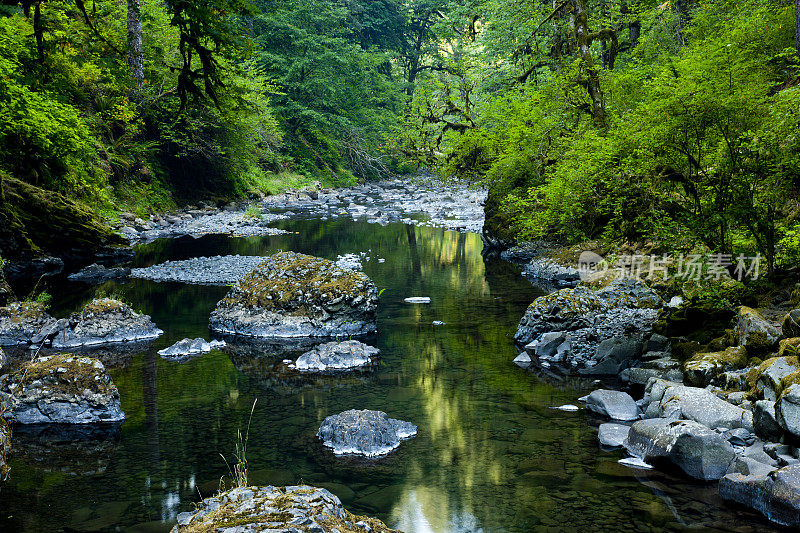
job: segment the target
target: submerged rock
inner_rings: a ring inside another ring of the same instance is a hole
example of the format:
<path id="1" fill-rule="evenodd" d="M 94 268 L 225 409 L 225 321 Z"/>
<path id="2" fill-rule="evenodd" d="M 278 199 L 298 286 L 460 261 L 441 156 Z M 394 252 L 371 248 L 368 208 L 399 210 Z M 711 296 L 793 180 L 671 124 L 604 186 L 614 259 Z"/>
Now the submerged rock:
<path id="1" fill-rule="evenodd" d="M 765 474 L 744 475 L 740 473 L 732 473 L 725 476 L 719 481 L 719 492 L 722 497 L 750 507 L 763 514 L 772 521 L 785 526 L 800 526 L 800 464 L 788 466 Z"/>
<path id="2" fill-rule="evenodd" d="M 638 421 L 632 425 L 625 444 L 626 449 L 633 455 L 648 463 L 661 459 L 668 459 L 694 478 L 706 480 L 714 480 L 722 478 L 727 472 L 735 454 L 732 446 L 722 435 L 697 422 L 685 420 L 650 419 Z"/>
<path id="3" fill-rule="evenodd" d="M 342 342 L 331 342 L 320 345 L 300 356 L 295 363 L 295 369 L 303 371 L 346 370 L 365 366 L 370 364 L 379 353 L 379 349 L 354 340 L 349 340 Z"/>
<path id="4" fill-rule="evenodd" d="M 43 305 L 36 302 L 17 302 L 5 307 L 0 308 L 0 345 L 14 345 L 37 344 L 41 342 L 49 335 L 54 333 L 57 321 L 45 312 Z"/>
<path id="5" fill-rule="evenodd" d="M 68 324 L 56 336 L 51 343 L 55 349 L 65 349 L 86 346 L 147 340 L 159 337 L 164 332 L 157 328 L 148 315 L 136 313 L 126 304 L 117 300 L 105 298 L 94 300 L 86 305 L 82 311 L 73 314 L 68 320 Z"/>
<path id="6" fill-rule="evenodd" d="M 167 348 L 158 351 L 159 355 L 168 358 L 179 358 L 192 356 L 207 353 L 214 349 L 223 347 L 226 345 L 225 341 L 215 340 L 207 341 L 202 338 L 188 339 L 188 338 L 180 341 Z"/>
<path id="7" fill-rule="evenodd" d="M 0 378 L 0 398 L 9 411 L 7 418 L 21 424 L 53 423 L 78 424 L 105 422 L 116 422 L 124 420 L 124 414 L 121 410 L 119 393 L 101 362 L 95 359 L 65 354 L 37 358 L 14 373 Z"/>
<path id="8" fill-rule="evenodd" d="M 363 273 L 339 267 L 332 261 L 292 252 L 282 252 L 267 258 L 245 277 L 241 279 L 217 305 L 210 318 L 210 328 L 218 333 L 259 337 L 330 337 L 340 335 L 363 335 L 376 331 L 377 290 L 373 282 Z"/>
<path id="9" fill-rule="evenodd" d="M 338 531 L 342 533 L 397 533 L 377 519 L 354 515 L 342 507 L 340 499 L 325 489 L 303 485 L 282 487 L 240 487 L 204 500 L 198 504 L 195 511 L 177 514 L 177 525 L 172 528 L 171 533 L 207 531 L 234 531 L 238 533 L 252 533 L 264 531 L 309 532 Z"/>
<path id="10" fill-rule="evenodd" d="M 418 428 L 412 423 L 389 418 L 387 414 L 379 411 L 365 410 L 349 410 L 336 415 L 328 416 L 323 422 L 317 434 L 325 446 L 332 448 L 335 455 L 354 454 L 372 457 L 387 454 L 399 446 L 401 441 L 415 436 Z"/>

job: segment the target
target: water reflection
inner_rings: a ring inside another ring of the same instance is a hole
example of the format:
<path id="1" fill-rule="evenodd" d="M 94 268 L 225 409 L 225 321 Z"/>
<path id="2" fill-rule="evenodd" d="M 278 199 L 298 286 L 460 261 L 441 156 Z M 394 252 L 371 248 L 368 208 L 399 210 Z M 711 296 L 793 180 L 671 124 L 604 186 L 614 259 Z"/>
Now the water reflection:
<path id="1" fill-rule="evenodd" d="M 594 428 L 584 414 L 554 411 L 549 407 L 573 402 L 593 385 L 582 380 L 555 381 L 523 371 L 511 363 L 516 353 L 510 335 L 528 303 L 539 293 L 507 262 L 482 258 L 479 236 L 396 224 L 383 227 L 346 220 L 280 222 L 292 235 L 232 239 L 221 236 L 155 242 L 141 249 L 135 266 L 202 255 L 230 254 L 263 255 L 286 249 L 334 259 L 341 253 L 367 251 L 386 262 L 366 261 L 363 269 L 383 291 L 379 308 L 378 335 L 369 342 L 382 350 L 379 365 L 368 373 L 315 377 L 288 372 L 281 361 L 302 351 L 242 342 L 181 363 L 162 359 L 155 352 L 185 337 L 208 337 L 208 315 L 227 288 L 138 281 L 94 287 L 65 283 L 52 287 L 55 316 L 65 316 L 94 296 L 116 294 L 151 316 L 166 334 L 151 345 L 134 349 L 107 366 L 120 392 L 126 420 L 115 437 L 90 441 L 96 450 L 70 452 L 67 447 L 47 446 L 50 457 L 20 451 L 11 462 L 13 479 L 0 490 L 0 531 L 99 531 L 134 528 L 168 532 L 176 513 L 191 509 L 194 501 L 214 494 L 230 473 L 220 454 L 231 459 L 239 429 L 246 425 L 254 398 L 259 398 L 251 425 L 248 455 L 250 481 L 259 484 L 311 483 L 331 489 L 354 512 L 372 514 L 407 532 L 434 532 L 564 530 L 670 531 L 691 528 L 725 531 L 766 531 L 774 528 L 754 513 L 722 505 L 712 485 L 698 484 L 671 473 L 638 474 L 616 463 L 618 453 L 599 451 Z M 377 409 L 419 425 L 419 434 L 386 458 L 369 461 L 336 457 L 313 436 L 325 416 L 353 408 Z M 406 296 L 431 296 L 431 305 L 404 305 Z"/>

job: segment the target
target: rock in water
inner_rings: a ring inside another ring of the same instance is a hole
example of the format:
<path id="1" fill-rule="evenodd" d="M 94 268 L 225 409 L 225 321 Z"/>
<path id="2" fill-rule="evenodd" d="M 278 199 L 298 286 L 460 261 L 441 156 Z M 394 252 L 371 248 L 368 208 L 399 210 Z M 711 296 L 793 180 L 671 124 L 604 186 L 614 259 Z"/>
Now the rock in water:
<path id="1" fill-rule="evenodd" d="M 800 464 L 795 464 L 764 474 L 745 475 L 738 473 L 732 473 L 725 476 L 720 480 L 719 487 L 720 495 L 725 499 L 734 501 L 748 506 L 760 512 L 776 523 L 788 526 L 800 527 Z"/>
<path id="2" fill-rule="evenodd" d="M 234 531 L 242 533 L 253 533 L 257 531 L 305 531 L 309 532 L 338 531 L 342 533 L 400 533 L 389 528 L 377 519 L 354 515 L 344 509 L 339 498 L 327 490 L 305 485 L 299 486 L 275 487 L 271 486 L 236 488 L 214 497 L 203 500 L 194 512 L 178 513 L 177 522 L 170 533 L 206 531 Z"/>
<path id="3" fill-rule="evenodd" d="M 349 340 L 342 342 L 331 342 L 320 345 L 300 356 L 295 363 L 295 369 L 303 371 L 347 370 L 360 367 L 370 364 L 379 353 L 379 349 L 354 340 Z"/>
<path id="4" fill-rule="evenodd" d="M 89 303 L 81 312 L 75 313 L 68 319 L 68 326 L 61 330 L 53 340 L 52 345 L 57 349 L 154 339 L 164 333 L 156 327 L 149 316 L 136 313 L 127 305 L 117 300 L 105 298 L 95 300 Z"/>
<path id="5" fill-rule="evenodd" d="M 339 335 L 363 335 L 374 332 L 376 328 L 377 291 L 373 282 L 363 273 L 339 267 L 332 261 L 292 252 L 282 252 L 267 258 L 245 277 L 241 279 L 217 305 L 210 318 L 210 329 L 225 334 L 272 338 L 301 337 L 331 337 Z"/>
<path id="6" fill-rule="evenodd" d="M 601 389 L 594 391 L 582 399 L 585 403 L 587 409 L 594 412 L 612 419 L 626 421 L 638 420 L 639 416 L 639 409 L 632 397 L 626 392 Z"/>
<path id="7" fill-rule="evenodd" d="M 743 428 L 753 433 L 753 412 L 731 404 L 717 397 L 710 390 L 686 386 L 652 377 L 645 390 L 648 403 L 645 413 L 646 418 L 664 417 L 671 419 L 686 419 L 698 422 L 709 428 L 714 429 L 722 427 L 729 428 Z"/>
<path id="8" fill-rule="evenodd" d="M 430 297 L 408 297 L 404 299 L 405 304 L 406 303 L 415 304 L 429 304 L 432 302 L 431 301 Z"/>
<path id="9" fill-rule="evenodd" d="M 20 302 L 10 304 L 9 306 L 0 308 L 0 345 L 22 345 L 34 343 L 38 344 L 47 336 L 55 331 L 56 320 L 44 311 L 44 306 L 35 302 Z"/>
<path id="10" fill-rule="evenodd" d="M 616 448 L 623 446 L 630 430 L 630 427 L 625 425 L 614 423 L 604 423 L 599 426 L 598 437 L 600 443 L 604 446 Z"/>
<path id="11" fill-rule="evenodd" d="M 95 263 L 86 267 L 79 271 L 69 275 L 68 279 L 72 281 L 78 281 L 91 284 L 100 284 L 110 280 L 114 280 L 125 279 L 129 277 L 131 273 L 131 269 L 126 267 L 115 267 L 109 268 Z"/>
<path id="12" fill-rule="evenodd" d="M 417 432 L 417 427 L 409 422 L 388 418 L 387 414 L 379 411 L 365 410 L 349 410 L 336 415 L 328 416 L 323 422 L 317 434 L 325 446 L 332 448 L 335 455 L 354 454 L 372 457 L 387 454 L 399 446 L 401 441 L 415 436 Z"/>
<path id="13" fill-rule="evenodd" d="M 724 476 L 735 456 L 733 448 L 723 436 L 696 422 L 683 420 L 673 421 L 662 419 L 651 419 L 634 422 L 624 445 L 631 454 L 647 462 L 662 459 L 668 459 L 694 478 L 706 480 L 716 480 Z"/>
<path id="14" fill-rule="evenodd" d="M 159 355 L 170 358 L 178 358 L 192 356 L 210 352 L 213 349 L 222 347 L 226 345 L 225 341 L 213 340 L 209 342 L 201 338 L 184 339 L 167 348 L 158 351 Z"/>
<path id="15" fill-rule="evenodd" d="M 52 423 L 73 424 L 82 424 L 102 422 L 116 422 L 124 420 L 124 414 L 121 410 L 119 393 L 101 362 L 92 358 L 61 354 L 37 358 L 13 374 L 3 376 L 0 382 L 0 397 L 9 410 L 8 418 L 20 424 Z"/>

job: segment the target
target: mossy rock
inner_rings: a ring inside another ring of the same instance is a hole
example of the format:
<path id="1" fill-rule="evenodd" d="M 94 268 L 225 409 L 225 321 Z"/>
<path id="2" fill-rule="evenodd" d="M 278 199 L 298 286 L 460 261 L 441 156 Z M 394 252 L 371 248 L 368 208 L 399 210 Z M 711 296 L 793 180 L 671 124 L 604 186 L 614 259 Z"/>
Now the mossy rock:
<path id="1" fill-rule="evenodd" d="M 734 331 L 737 344 L 747 347 L 750 352 L 764 352 L 770 350 L 777 342 L 780 337 L 780 331 L 766 319 L 756 310 L 746 306 L 739 307 L 739 309 Z"/>
<path id="2" fill-rule="evenodd" d="M 711 383 L 717 377 L 726 372 L 741 369 L 747 367 L 747 353 L 745 348 L 741 346 L 729 347 L 724 350 L 715 352 L 697 353 L 684 364 L 684 369 L 687 379 L 693 384 L 697 386 L 705 386 Z"/>
<path id="3" fill-rule="evenodd" d="M 105 245 L 119 245 L 126 244 L 125 240 L 117 234 L 90 208 L 59 193 L 46 190 L 7 176 L 1 179 L 4 200 L 0 201 L 0 255 L 13 260 L 30 258 L 44 253 L 63 257 L 72 253 L 76 249 L 93 251 Z"/>
<path id="4" fill-rule="evenodd" d="M 784 356 L 782 357 L 771 357 L 756 366 L 755 365 L 746 373 L 746 379 L 751 388 L 749 392 L 749 397 L 757 399 L 763 398 L 774 401 L 776 399 L 771 397 L 773 392 L 777 397 L 784 391 L 783 379 L 800 369 L 800 361 L 797 356 Z M 750 362 L 755 364 L 755 358 Z M 772 393 L 768 392 L 771 388 Z"/>
<path id="5" fill-rule="evenodd" d="M 796 337 L 800 337 L 800 308 L 793 310 L 784 316 L 781 328 L 783 336 L 789 338 Z"/>
<path id="6" fill-rule="evenodd" d="M 800 337 L 794 337 L 790 338 L 779 340 L 779 346 L 777 354 L 778 357 L 791 356 L 797 356 L 800 351 Z"/>

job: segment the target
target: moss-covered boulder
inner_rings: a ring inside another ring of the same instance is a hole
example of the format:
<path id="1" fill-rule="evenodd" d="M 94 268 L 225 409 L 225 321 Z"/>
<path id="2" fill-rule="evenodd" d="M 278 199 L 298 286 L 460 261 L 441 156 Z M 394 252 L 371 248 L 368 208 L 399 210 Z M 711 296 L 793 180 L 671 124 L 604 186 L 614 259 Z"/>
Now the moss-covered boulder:
<path id="1" fill-rule="evenodd" d="M 357 336 L 373 333 L 376 328 L 377 291 L 375 285 L 364 273 L 341 267 L 332 261 L 293 252 L 282 252 L 267 258 L 252 271 L 238 282 L 217 305 L 210 318 L 210 329 L 223 334 L 270 338 Z"/>
<path id="2" fill-rule="evenodd" d="M 788 376 L 800 370 L 800 363 L 797 356 L 784 356 L 782 357 L 773 357 L 766 360 L 756 367 L 752 368 L 747 375 L 747 380 L 752 387 L 756 397 L 771 401 L 775 401 L 783 390 L 783 380 Z"/>
<path id="3" fill-rule="evenodd" d="M 800 337 L 800 308 L 793 310 L 784 316 L 781 328 L 783 336 L 789 338 L 796 337 Z"/>
<path id="4" fill-rule="evenodd" d="M 800 337 L 793 337 L 780 340 L 777 355 L 778 357 L 791 356 L 797 356 L 800 349 Z"/>
<path id="5" fill-rule="evenodd" d="M 738 312 L 734 329 L 734 333 L 739 345 L 744 346 L 751 352 L 766 351 L 775 345 L 781 336 L 781 332 L 758 312 L 750 307 L 742 306 Z"/>
<path id="6" fill-rule="evenodd" d="M 172 533 L 193 533 L 219 531 L 235 531 L 245 533 L 260 531 L 280 531 L 319 532 L 338 531 L 342 533 L 398 533 L 377 519 L 355 515 L 344 509 L 339 498 L 325 489 L 303 485 L 282 487 L 240 487 L 202 501 L 194 512 L 180 513 L 177 518 L 178 524 L 172 529 Z"/>
<path id="7" fill-rule="evenodd" d="M 35 302 L 15 302 L 6 307 L 0 308 L 0 345 L 15 345 L 38 344 L 55 332 L 57 321 L 46 312 L 42 304 Z"/>
<path id="8" fill-rule="evenodd" d="M 55 349 L 69 349 L 78 347 L 116 343 L 142 341 L 154 339 L 160 336 L 164 332 L 157 328 L 148 315 L 136 313 L 126 304 L 118 300 L 107 298 L 92 300 L 79 312 L 73 314 L 51 342 Z"/>
<path id="9" fill-rule="evenodd" d="M 702 353 L 697 353 L 690 359 L 684 363 L 684 371 L 686 378 L 690 384 L 697 386 L 704 387 L 710 384 L 723 373 L 744 368 L 747 366 L 747 353 L 745 348 L 741 346 L 729 347 L 722 351 Z"/>
<path id="10" fill-rule="evenodd" d="M 35 359 L 14 372 L 0 378 L 0 400 L 7 411 L 9 419 L 21 424 L 55 423 L 64 424 L 80 424 L 104 422 L 118 422 L 125 418 L 121 409 L 119 393 L 101 362 L 95 359 L 68 354 L 58 354 Z"/>
<path id="11" fill-rule="evenodd" d="M 11 260 L 25 259 L 43 254 L 48 254 L 62 257 L 73 254 L 75 250 L 94 251 L 105 245 L 126 244 L 125 240 L 114 232 L 96 213 L 87 206 L 56 192 L 46 190 L 4 175 L 0 181 L 3 195 L 0 204 L 0 255 Z"/>

